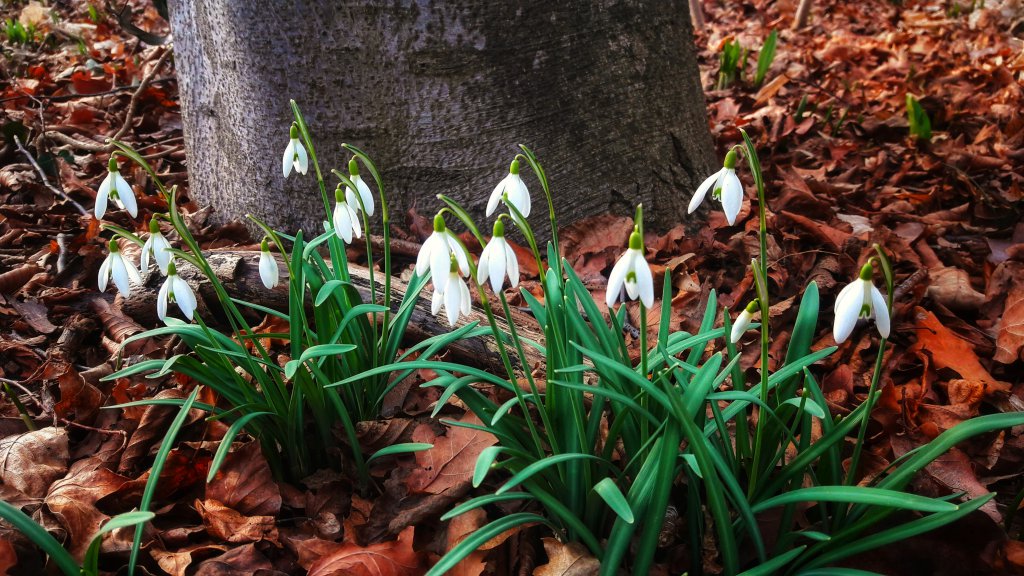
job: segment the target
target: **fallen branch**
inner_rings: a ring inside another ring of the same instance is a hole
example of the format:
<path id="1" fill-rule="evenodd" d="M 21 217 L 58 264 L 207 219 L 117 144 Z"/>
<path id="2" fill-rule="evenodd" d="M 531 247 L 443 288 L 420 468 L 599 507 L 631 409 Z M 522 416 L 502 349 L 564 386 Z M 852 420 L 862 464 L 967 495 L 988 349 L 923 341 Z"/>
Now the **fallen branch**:
<path id="1" fill-rule="evenodd" d="M 22 144 L 18 136 L 14 135 L 14 140 L 17 147 L 29 161 L 39 176 L 44 186 L 66 201 L 70 203 L 84 216 L 89 216 L 89 212 L 79 203 L 71 198 L 62 190 L 51 184 L 44 172 L 33 156 Z"/>
<path id="2" fill-rule="evenodd" d="M 232 297 L 282 311 L 288 311 L 288 296 L 286 267 L 279 262 L 282 277 L 279 286 L 272 290 L 267 290 L 260 279 L 258 269 L 259 252 L 251 251 L 212 251 L 205 255 L 215 274 Z M 156 297 L 163 278 L 154 271 L 140 290 L 134 287 L 128 299 L 117 299 L 123 312 L 142 325 L 155 325 L 158 321 L 156 314 Z M 458 341 L 449 346 L 447 353 L 498 374 L 505 370 L 492 337 Z M 418 341 L 451 331 L 446 322 L 439 321 L 431 312 L 429 291 L 419 297 L 409 323 L 406 336 L 409 341 Z M 199 299 L 199 313 L 210 319 L 217 317 L 211 310 L 220 310 L 216 294 L 199 270 L 179 260 L 178 274 L 196 288 Z M 525 338 L 541 341 L 544 337 L 536 328 L 535 320 L 528 315 L 513 309 L 513 314 L 519 334 Z M 372 301 L 368 269 L 352 265 L 350 271 L 352 284 L 358 289 L 364 301 Z M 397 278 L 391 278 L 393 308 L 401 302 L 408 285 Z M 487 326 L 486 314 L 476 306 L 469 316 L 460 319 L 458 327 L 477 320 L 482 326 Z M 543 364 L 545 358 L 528 346 L 526 364 L 531 368 Z M 508 324 L 500 316 L 497 320 L 500 330 L 508 331 Z M 378 295 L 382 277 L 377 273 Z M 262 314 L 254 315 L 254 321 L 258 321 Z"/>
<path id="3" fill-rule="evenodd" d="M 144 75 L 131 97 L 124 121 L 120 129 L 103 144 L 96 142 L 83 141 L 55 130 L 48 130 L 44 133 L 44 137 L 75 148 L 93 152 L 108 152 L 114 149 L 113 141 L 121 140 L 130 128 L 141 96 L 154 79 L 156 74 L 173 52 L 172 47 L 167 47 L 163 51 L 150 71 Z"/>

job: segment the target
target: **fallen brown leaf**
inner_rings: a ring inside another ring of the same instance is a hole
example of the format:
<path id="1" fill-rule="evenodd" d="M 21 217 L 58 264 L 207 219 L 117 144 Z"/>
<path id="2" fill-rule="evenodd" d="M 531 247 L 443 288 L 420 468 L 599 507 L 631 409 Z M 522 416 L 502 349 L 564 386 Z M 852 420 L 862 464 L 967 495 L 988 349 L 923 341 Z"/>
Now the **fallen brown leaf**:
<path id="1" fill-rule="evenodd" d="M 266 515 L 273 516 L 280 511 L 282 499 L 279 485 L 274 481 L 268 465 L 262 453 L 258 442 L 250 442 L 229 453 L 212 482 L 207 485 L 205 498 L 219 501 L 245 515 L 256 516 Z"/>
<path id="2" fill-rule="evenodd" d="M 68 441 L 67 432 L 64 428 L 48 427 L 38 430 L 0 440 L 0 482 L 21 492 L 29 498 L 40 499 L 45 496 L 52 483 L 65 475 L 68 469 Z"/>
<path id="3" fill-rule="evenodd" d="M 413 550 L 412 544 L 415 527 L 410 526 L 401 532 L 396 541 L 376 544 L 364 547 L 349 544 L 345 544 L 331 554 L 320 559 L 309 568 L 308 576 L 416 576 L 426 572 L 418 553 Z"/>
<path id="4" fill-rule="evenodd" d="M 544 538 L 543 543 L 549 562 L 536 568 L 533 573 L 534 576 L 592 576 L 598 573 L 601 563 L 589 553 L 583 545 L 574 542 L 563 543 L 553 538 Z"/>
<path id="5" fill-rule="evenodd" d="M 204 501 L 196 500 L 195 506 L 207 527 L 207 531 L 213 538 L 231 543 L 242 543 L 268 541 L 279 547 L 278 533 L 274 516 L 245 516 L 216 500 L 208 499 Z"/>
<path id="6" fill-rule="evenodd" d="M 411 492 L 439 494 L 460 483 L 468 481 L 471 477 L 478 456 L 486 447 L 494 445 L 497 441 L 494 436 L 481 431 L 458 426 L 451 426 L 444 436 L 437 437 L 430 426 L 424 424 L 417 427 L 412 436 L 413 441 L 433 443 L 432 449 L 415 453 L 418 466 L 408 478 L 407 484 Z M 479 425 L 481 421 L 468 412 L 460 421 Z"/>

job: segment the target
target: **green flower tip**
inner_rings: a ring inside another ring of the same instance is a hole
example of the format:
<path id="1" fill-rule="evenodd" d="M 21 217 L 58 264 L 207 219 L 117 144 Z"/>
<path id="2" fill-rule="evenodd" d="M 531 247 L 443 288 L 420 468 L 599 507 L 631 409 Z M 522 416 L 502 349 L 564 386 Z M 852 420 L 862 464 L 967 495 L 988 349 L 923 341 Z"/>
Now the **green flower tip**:
<path id="1" fill-rule="evenodd" d="M 443 214 L 439 212 L 435 216 L 433 222 L 433 228 L 435 232 L 444 232 L 446 229 L 445 220 L 444 222 Z"/>
<path id="2" fill-rule="evenodd" d="M 450 272 L 458 274 L 459 270 L 459 265 L 454 253 L 450 255 Z"/>
<path id="3" fill-rule="evenodd" d="M 727 169 L 735 169 L 736 164 L 737 160 L 737 154 L 735 150 L 731 150 L 725 155 L 724 166 Z"/>
<path id="4" fill-rule="evenodd" d="M 269 247 L 268 238 L 264 237 L 261 242 L 261 251 L 264 252 L 269 252 Z"/>
<path id="5" fill-rule="evenodd" d="M 873 274 L 873 259 L 869 259 L 864 265 L 861 269 L 859 276 L 861 280 L 871 281 Z"/>
<path id="6" fill-rule="evenodd" d="M 149 230 L 151 234 L 155 234 L 160 233 L 160 229 L 158 221 L 155 216 L 150 219 L 149 224 Z"/>
<path id="7" fill-rule="evenodd" d="M 290 128 L 290 138 L 293 139 L 298 139 L 299 137 L 299 128 L 297 124 L 298 123 L 293 122 Z"/>
<path id="8" fill-rule="evenodd" d="M 340 183 L 336 186 L 335 194 L 335 198 L 338 203 L 345 201 L 345 197 L 342 184 Z"/>
<path id="9" fill-rule="evenodd" d="M 758 311 L 760 307 L 759 301 L 755 299 L 749 302 L 745 309 L 748 313 L 752 314 Z"/>
<path id="10" fill-rule="evenodd" d="M 633 250 L 643 250 L 643 241 L 641 236 L 638 230 L 634 229 L 630 236 L 629 241 L 629 248 Z"/>
<path id="11" fill-rule="evenodd" d="M 110 253 L 114 253 L 119 252 L 119 247 L 116 241 L 117 240 L 111 239 L 108 244 Z"/>
<path id="12" fill-rule="evenodd" d="M 360 174 L 359 170 L 359 166 L 357 160 L 355 156 L 353 156 L 348 163 L 348 167 L 350 176 L 357 176 Z"/>
<path id="13" fill-rule="evenodd" d="M 173 259 L 169 262 L 168 266 L 168 270 L 167 275 L 170 276 L 176 275 L 176 266 Z"/>
<path id="14" fill-rule="evenodd" d="M 509 172 L 510 170 L 510 174 L 516 175 L 520 173 L 519 172 L 520 167 L 518 159 L 515 159 L 511 162 Z"/>
<path id="15" fill-rule="evenodd" d="M 505 233 L 505 227 L 500 217 L 495 222 L 493 229 L 493 237 L 503 237 Z"/>
<path id="16" fill-rule="evenodd" d="M 118 170 L 117 161 L 116 156 L 112 155 L 108 161 L 108 171 L 113 172 L 117 172 Z"/>

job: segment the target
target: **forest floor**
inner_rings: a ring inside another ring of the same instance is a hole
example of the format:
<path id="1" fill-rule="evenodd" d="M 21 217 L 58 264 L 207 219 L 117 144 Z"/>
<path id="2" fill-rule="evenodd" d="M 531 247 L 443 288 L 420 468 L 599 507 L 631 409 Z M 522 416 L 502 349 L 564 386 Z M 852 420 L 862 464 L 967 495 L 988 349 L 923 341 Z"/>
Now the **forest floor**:
<path id="1" fill-rule="evenodd" d="M 803 287 L 816 280 L 826 303 L 852 279 L 877 242 L 891 255 L 896 274 L 893 332 L 884 362 L 883 393 L 870 433 L 867 471 L 877 471 L 944 430 L 980 413 L 1024 410 L 1024 113 L 1024 18 L 1017 2 L 987 2 L 975 9 L 952 2 L 818 2 L 807 29 L 789 31 L 796 2 L 706 2 L 707 26 L 696 35 L 710 126 L 720 153 L 741 141 L 739 127 L 751 134 L 766 170 L 771 290 L 775 296 L 773 358 L 782 357 Z M 107 405 L 154 397 L 181 397 L 196 385 L 186 378 L 99 380 L 113 371 L 122 340 L 154 326 L 152 318 L 132 318 L 121 309 L 122 298 L 97 291 L 97 271 L 108 250 L 91 210 L 110 152 L 104 140 L 113 136 L 131 144 L 152 162 L 166 183 L 188 188 L 173 63 L 163 46 L 147 46 L 103 10 L 91 13 L 86 2 L 59 2 L 47 10 L 16 2 L 0 7 L 0 16 L 35 28 L 21 39 L 9 24 L 2 42 L 0 185 L 0 381 L 22 401 L 37 430 L 30 433 L 8 395 L 0 406 L 0 498 L 23 508 L 80 556 L 103 520 L 137 506 L 154 454 L 175 411 L 164 408 L 101 409 Z M 296 486 L 274 481 L 254 442 L 240 443 L 223 468 L 249 480 L 240 486 L 203 482 L 221 430 L 196 417 L 188 421 L 164 469 L 142 563 L 153 574 L 276 573 L 344 574 L 384 557 L 390 563 L 380 573 L 417 574 L 472 526 L 442 524 L 438 516 L 468 494 L 472 463 L 484 443 L 426 426 L 415 418 L 429 412 L 438 393 L 413 387 L 393 402 L 388 427 L 429 435 L 446 472 L 416 489 L 407 480 L 418 456 L 379 472 L 381 495 L 363 500 L 338 473 L 322 472 Z M 1015 429 L 960 445 L 919 474 L 913 489 L 926 495 L 999 491 L 999 498 L 956 525 L 858 560 L 856 566 L 890 574 L 982 574 L 1024 572 L 1020 519 L 1005 531 L 1006 506 L 1024 485 L 1024 437 Z M 757 214 L 748 177 L 747 196 L 735 227 L 714 211 L 699 235 L 685 236 L 682 225 L 646 241 L 657 274 L 673 268 L 673 317 L 680 328 L 694 330 L 712 288 L 722 304 L 737 310 L 754 296 L 747 263 L 757 252 Z M 816 369 L 833 413 L 846 414 L 864 398 L 877 348 L 877 334 L 863 328 Z M 600 277 L 609 271 L 633 223 L 626 215 L 607 215 L 568 227 L 562 241 L 578 272 Z M 460 574 L 528 574 L 548 563 L 536 530 L 526 530 L 460 567 Z M 205 249 L 258 249 L 239 226 L 210 226 L 208 209 L 187 203 L 188 221 Z M 16 532 L 0 526 L 0 574 L 40 573 L 41 556 Z M 125 168 L 125 176 L 142 194 L 138 220 L 113 212 L 107 219 L 134 230 L 166 206 L 150 191 L 144 172 Z M 752 51 L 743 73 L 731 86 L 717 89 L 721 48 L 729 39 Z M 932 121 L 930 142 L 909 137 L 906 94 L 914 94 Z M 780 30 L 776 57 L 762 85 L 752 85 L 757 53 L 771 29 Z M 150 5 L 129 2 L 130 20 L 143 29 L 166 34 L 166 24 Z M 123 566 L 131 535 L 117 531 L 104 544 L 103 568 Z M 124 351 L 123 356 L 165 357 L 174 343 L 149 338 Z M 420 242 L 424 217 L 408 213 L 398 236 Z M 824 306 L 815 348 L 831 345 L 831 306 Z M 679 573 L 684 568 L 667 562 L 658 573 Z M 756 349 L 743 362 L 754 365 Z"/>

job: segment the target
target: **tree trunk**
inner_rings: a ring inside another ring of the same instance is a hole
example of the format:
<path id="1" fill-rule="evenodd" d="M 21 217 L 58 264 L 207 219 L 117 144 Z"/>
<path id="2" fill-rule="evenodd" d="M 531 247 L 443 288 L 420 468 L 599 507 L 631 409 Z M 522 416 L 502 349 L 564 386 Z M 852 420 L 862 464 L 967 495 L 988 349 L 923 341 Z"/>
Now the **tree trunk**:
<path id="1" fill-rule="evenodd" d="M 395 224 L 401 225 L 405 210 L 413 208 L 428 216 L 438 209 L 437 193 L 449 194 L 480 218 L 492 188 L 504 177 L 520 142 L 534 150 L 547 170 L 560 223 L 599 213 L 631 214 L 635 204 L 643 201 L 651 226 L 679 223 L 694 187 L 714 168 L 687 1 L 513 2 L 419 0 L 415 2 L 279 0 L 171 0 L 171 14 L 192 194 L 217 208 L 223 220 L 254 214 L 283 229 L 322 230 L 323 207 L 312 173 L 283 179 L 280 166 L 291 120 L 288 99 L 295 98 L 307 119 L 324 172 L 347 165 L 340 143 L 351 142 L 368 152 L 382 170 Z M 537 216 L 530 218 L 541 236 L 548 237 L 542 188 L 523 166 Z"/>

